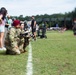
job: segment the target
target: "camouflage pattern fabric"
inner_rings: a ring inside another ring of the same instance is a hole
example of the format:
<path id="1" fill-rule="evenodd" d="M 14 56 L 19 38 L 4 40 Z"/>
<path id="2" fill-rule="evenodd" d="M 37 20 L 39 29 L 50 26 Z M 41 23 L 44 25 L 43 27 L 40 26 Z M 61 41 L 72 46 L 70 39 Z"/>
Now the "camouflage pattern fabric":
<path id="1" fill-rule="evenodd" d="M 11 27 L 13 28 L 9 28 L 11 29 L 9 30 L 5 39 L 5 46 L 7 50 L 6 49 L 6 54 L 19 54 L 23 52 L 24 52 L 25 49 L 24 44 L 25 40 L 21 35 L 20 37 L 20 33 L 23 32 L 19 29 L 14 28 L 16 27 Z"/>

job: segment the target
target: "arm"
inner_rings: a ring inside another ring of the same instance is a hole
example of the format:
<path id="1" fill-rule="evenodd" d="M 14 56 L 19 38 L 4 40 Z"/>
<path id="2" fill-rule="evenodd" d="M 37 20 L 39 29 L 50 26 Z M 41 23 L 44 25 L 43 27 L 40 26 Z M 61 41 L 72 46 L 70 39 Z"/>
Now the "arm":
<path id="1" fill-rule="evenodd" d="M 34 27 L 36 27 L 36 21 L 34 21 Z"/>
<path id="2" fill-rule="evenodd" d="M 0 24 L 2 24 L 2 19 L 3 15 L 0 15 Z"/>
<path id="3" fill-rule="evenodd" d="M 6 26 L 9 26 L 8 22 L 7 24 L 6 22 Z"/>

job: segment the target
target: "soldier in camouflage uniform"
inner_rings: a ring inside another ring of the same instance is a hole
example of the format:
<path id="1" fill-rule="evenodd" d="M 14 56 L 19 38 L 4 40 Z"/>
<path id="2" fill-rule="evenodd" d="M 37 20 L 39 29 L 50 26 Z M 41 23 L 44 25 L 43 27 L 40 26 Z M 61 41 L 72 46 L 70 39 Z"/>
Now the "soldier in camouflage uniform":
<path id="1" fill-rule="evenodd" d="M 19 34 L 22 32 L 20 28 L 20 21 L 19 20 L 15 20 L 13 23 L 14 26 L 9 29 L 11 30 L 9 30 L 5 39 L 5 46 L 7 50 L 6 49 L 6 54 L 19 54 L 25 52 L 24 41 L 25 43 L 24 38 Z"/>
<path id="2" fill-rule="evenodd" d="M 27 23 L 23 22 L 25 23 L 21 23 L 21 33 L 25 35 L 21 35 L 24 37 L 24 44 L 23 49 L 24 49 L 29 45 L 30 35 L 30 31 L 28 29 Z M 27 34 L 24 34 L 25 33 Z"/>

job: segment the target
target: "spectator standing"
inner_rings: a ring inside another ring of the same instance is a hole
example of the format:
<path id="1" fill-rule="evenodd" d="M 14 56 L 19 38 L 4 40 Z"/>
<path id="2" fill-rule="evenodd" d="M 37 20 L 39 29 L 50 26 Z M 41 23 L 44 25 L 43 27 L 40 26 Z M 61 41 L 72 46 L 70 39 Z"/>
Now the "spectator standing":
<path id="1" fill-rule="evenodd" d="M 56 27 L 59 27 L 58 23 L 57 22 Z"/>
<path id="2" fill-rule="evenodd" d="M 36 21 L 34 16 L 32 16 L 31 26 L 33 39 L 36 40 Z"/>
<path id="3" fill-rule="evenodd" d="M 76 20 L 74 20 L 73 29 L 74 36 L 76 36 Z"/>
<path id="4" fill-rule="evenodd" d="M 40 36 L 40 33 L 39 26 L 40 25 L 36 24 L 36 30 L 37 36 Z"/>
<path id="5" fill-rule="evenodd" d="M 6 8 L 2 7 L 0 10 L 0 50 L 6 50 L 6 49 L 3 45 L 4 36 L 5 28 L 5 22 L 6 24 L 5 20 L 7 12 Z"/>
<path id="6" fill-rule="evenodd" d="M 10 16 L 11 15 L 7 15 L 6 19 L 5 30 L 5 36 L 6 38 L 6 35 L 10 27 L 11 29 L 12 26 L 12 22 L 13 22 Z M 3 39 L 5 40 L 5 38 Z"/>
<path id="7" fill-rule="evenodd" d="M 8 30 L 11 26 L 12 28 L 12 20 L 10 15 L 7 16 L 7 20 Z"/>

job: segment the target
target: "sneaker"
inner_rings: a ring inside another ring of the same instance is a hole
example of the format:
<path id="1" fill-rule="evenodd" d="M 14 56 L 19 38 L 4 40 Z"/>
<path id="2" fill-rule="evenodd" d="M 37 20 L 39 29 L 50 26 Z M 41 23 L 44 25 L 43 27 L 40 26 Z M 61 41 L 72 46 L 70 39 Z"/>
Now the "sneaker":
<path id="1" fill-rule="evenodd" d="M 6 48 L 4 47 L 2 47 L 2 50 L 6 50 Z"/>
<path id="2" fill-rule="evenodd" d="M 1 47 L 0 50 L 3 50 Z"/>

